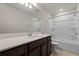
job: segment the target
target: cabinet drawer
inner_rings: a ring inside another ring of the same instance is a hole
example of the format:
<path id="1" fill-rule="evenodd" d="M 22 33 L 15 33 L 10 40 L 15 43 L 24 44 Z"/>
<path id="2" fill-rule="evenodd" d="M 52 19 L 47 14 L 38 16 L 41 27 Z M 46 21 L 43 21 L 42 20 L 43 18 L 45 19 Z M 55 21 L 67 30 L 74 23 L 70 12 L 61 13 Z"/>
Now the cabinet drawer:
<path id="1" fill-rule="evenodd" d="M 26 49 L 27 45 L 21 45 L 23 46 L 16 47 L 12 49 L 10 49 L 0 53 L 0 55 L 5 56 L 20 56 L 25 54 L 27 52 L 24 52 L 28 49 Z"/>
<path id="2" fill-rule="evenodd" d="M 36 41 L 31 42 L 29 45 L 29 50 L 31 50 L 39 46 L 48 40 L 46 39 L 48 38 L 42 38 L 44 39 L 40 39 Z"/>

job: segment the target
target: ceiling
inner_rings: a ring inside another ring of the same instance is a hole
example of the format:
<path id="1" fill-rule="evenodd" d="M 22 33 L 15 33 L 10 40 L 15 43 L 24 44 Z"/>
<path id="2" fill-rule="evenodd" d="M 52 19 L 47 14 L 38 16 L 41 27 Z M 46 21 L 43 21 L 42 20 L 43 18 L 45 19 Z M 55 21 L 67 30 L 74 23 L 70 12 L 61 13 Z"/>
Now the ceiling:
<path id="1" fill-rule="evenodd" d="M 40 12 L 39 9 L 38 9 L 34 7 L 31 9 L 27 7 L 26 7 L 23 5 L 19 3 L 6 3 L 6 5 L 16 8 L 17 8 L 17 9 L 29 14 L 30 15 L 34 16 L 38 16 Z"/>
<path id="2" fill-rule="evenodd" d="M 34 8 L 30 9 L 21 4 L 17 3 L 9 3 L 11 4 L 7 4 L 9 5 L 19 9 L 20 10 L 21 10 L 28 13 L 29 14 L 33 15 L 34 16 L 40 16 L 40 13 L 44 11 L 49 13 L 52 14 L 56 14 L 62 12 L 58 10 L 60 9 L 63 9 L 63 11 L 67 11 L 74 10 L 77 6 L 77 4 L 75 3 L 37 3 L 37 6 L 33 6 L 33 7 Z"/>
<path id="3" fill-rule="evenodd" d="M 41 6 L 39 7 L 41 7 L 45 10 L 51 14 L 53 14 L 60 13 L 59 9 L 63 9 L 63 11 L 67 11 L 72 10 L 76 8 L 77 4 L 73 3 L 46 3 L 42 4 L 37 4 Z"/>

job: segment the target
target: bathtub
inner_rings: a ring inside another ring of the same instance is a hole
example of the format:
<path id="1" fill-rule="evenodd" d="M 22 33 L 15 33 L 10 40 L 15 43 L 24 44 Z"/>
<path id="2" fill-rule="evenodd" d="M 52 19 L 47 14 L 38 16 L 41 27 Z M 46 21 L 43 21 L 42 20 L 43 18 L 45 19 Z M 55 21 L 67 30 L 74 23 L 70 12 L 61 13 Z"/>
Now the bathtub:
<path id="1" fill-rule="evenodd" d="M 72 40 L 70 39 L 54 39 L 54 42 L 55 40 L 58 44 L 58 47 L 61 49 L 63 49 L 74 53 L 79 54 L 79 40 L 77 39 Z"/>

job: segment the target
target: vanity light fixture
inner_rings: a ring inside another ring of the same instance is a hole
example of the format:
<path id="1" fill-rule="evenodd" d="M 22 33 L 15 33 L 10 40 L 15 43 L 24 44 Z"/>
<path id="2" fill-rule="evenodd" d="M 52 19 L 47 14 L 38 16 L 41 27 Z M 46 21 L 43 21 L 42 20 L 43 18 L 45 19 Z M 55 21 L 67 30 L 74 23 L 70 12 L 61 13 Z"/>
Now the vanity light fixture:
<path id="1" fill-rule="evenodd" d="M 22 4 L 26 7 L 31 8 L 33 8 L 31 3 L 19 3 Z M 34 3 L 34 5 L 35 5 L 35 4 Z"/>
<path id="2" fill-rule="evenodd" d="M 37 6 L 37 4 L 36 3 L 32 3 L 32 5 Z"/>
<path id="3" fill-rule="evenodd" d="M 29 4 L 29 8 L 33 8 L 31 4 Z"/>
<path id="4" fill-rule="evenodd" d="M 24 5 L 28 7 L 30 5 L 28 3 L 24 3 L 26 4 Z"/>

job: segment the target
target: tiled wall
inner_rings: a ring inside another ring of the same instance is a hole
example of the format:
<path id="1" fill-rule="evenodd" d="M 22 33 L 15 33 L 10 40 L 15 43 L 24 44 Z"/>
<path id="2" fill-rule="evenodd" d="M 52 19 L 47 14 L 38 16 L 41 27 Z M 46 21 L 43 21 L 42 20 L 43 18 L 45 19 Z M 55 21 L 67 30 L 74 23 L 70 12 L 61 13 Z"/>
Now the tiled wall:
<path id="1" fill-rule="evenodd" d="M 55 17 L 50 19 L 48 25 L 49 23 L 49 31 L 50 33 L 54 33 L 55 40 L 56 39 L 73 39 L 71 38 L 75 35 L 73 34 L 77 32 L 78 33 L 79 33 L 79 29 L 78 31 L 79 25 L 78 27 L 79 23 L 78 21 L 79 17 L 78 18 L 79 14 L 79 11 L 78 13 L 74 13 L 60 16 Z M 76 29 L 71 29 L 74 28 Z M 53 31 L 51 30 L 54 29 Z M 78 35 L 76 36 L 78 37 Z M 77 38 L 77 39 L 78 39 L 79 38 Z"/>

